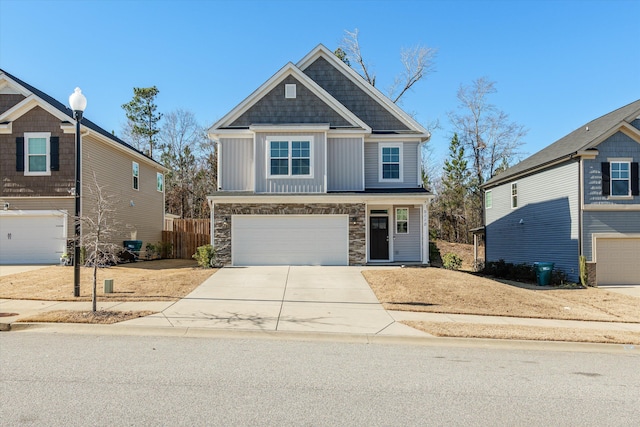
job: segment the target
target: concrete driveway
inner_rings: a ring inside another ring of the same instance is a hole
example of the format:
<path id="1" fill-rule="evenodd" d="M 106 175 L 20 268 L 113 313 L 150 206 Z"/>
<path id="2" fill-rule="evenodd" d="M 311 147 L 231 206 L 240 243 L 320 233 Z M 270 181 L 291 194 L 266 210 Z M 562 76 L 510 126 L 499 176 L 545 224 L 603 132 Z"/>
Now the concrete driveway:
<path id="1" fill-rule="evenodd" d="M 382 334 L 425 335 L 413 329 L 398 323 L 385 311 L 361 274 L 363 267 L 291 266 L 272 266 L 268 267 L 227 267 L 220 270 L 187 296 L 156 315 L 120 323 L 119 325 L 162 326 L 256 330 L 371 334 Z"/>
<path id="2" fill-rule="evenodd" d="M 0 265 L 0 277 L 3 276 L 20 273 L 39 269 L 52 266 L 48 264 L 46 265 Z"/>

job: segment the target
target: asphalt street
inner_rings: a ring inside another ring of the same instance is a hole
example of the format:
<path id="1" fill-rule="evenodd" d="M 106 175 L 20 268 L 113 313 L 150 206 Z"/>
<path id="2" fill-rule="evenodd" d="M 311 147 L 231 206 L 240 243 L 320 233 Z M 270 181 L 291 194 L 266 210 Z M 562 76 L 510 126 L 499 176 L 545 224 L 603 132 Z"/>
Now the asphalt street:
<path id="1" fill-rule="evenodd" d="M 292 341 L 272 339 L 246 339 L 91 335 L 72 335 L 24 331 L 0 334 L 0 424 L 8 426 L 63 425 L 69 426 L 102 425 L 314 425 L 398 426 L 421 425 L 561 425 L 569 426 L 640 425 L 640 357 L 637 352 L 575 352 L 526 350 L 511 348 L 462 347 Z"/>

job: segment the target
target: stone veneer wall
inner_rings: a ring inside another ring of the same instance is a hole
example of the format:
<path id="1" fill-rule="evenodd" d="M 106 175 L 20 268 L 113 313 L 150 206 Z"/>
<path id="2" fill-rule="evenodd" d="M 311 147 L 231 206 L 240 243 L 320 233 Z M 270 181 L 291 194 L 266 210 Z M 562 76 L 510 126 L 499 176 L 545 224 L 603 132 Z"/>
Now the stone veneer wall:
<path id="1" fill-rule="evenodd" d="M 231 215 L 349 215 L 349 265 L 366 265 L 366 236 L 365 229 L 366 213 L 365 204 L 330 204 L 246 204 L 216 203 L 214 207 L 214 244 L 218 263 L 222 265 L 231 265 Z M 350 219 L 354 217 L 358 219 L 354 224 Z M 230 218 L 229 222 L 225 224 L 225 217 Z"/>

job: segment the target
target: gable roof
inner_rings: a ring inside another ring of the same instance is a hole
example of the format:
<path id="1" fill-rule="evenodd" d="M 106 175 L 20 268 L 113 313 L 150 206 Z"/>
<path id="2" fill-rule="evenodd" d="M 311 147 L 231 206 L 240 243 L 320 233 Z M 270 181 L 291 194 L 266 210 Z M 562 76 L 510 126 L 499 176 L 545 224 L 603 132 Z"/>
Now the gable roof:
<path id="1" fill-rule="evenodd" d="M 304 101 L 300 101 L 295 112 L 300 112 L 302 107 L 313 110 L 319 108 L 318 99 L 327 108 L 338 114 L 341 120 L 333 120 L 331 128 L 348 129 L 358 129 L 368 134 L 376 132 L 354 105 L 347 105 L 343 102 L 343 98 L 339 99 L 305 70 L 321 57 L 339 74 L 344 76 L 368 98 L 369 112 L 372 105 L 388 114 L 397 124 L 394 129 L 382 129 L 382 133 L 407 133 L 419 137 L 423 140 L 427 140 L 431 136 L 425 129 L 374 88 L 362 79 L 356 72 L 352 70 L 323 45 L 319 45 L 307 55 L 296 65 L 290 62 L 281 69 L 237 106 L 214 124 L 209 130 L 210 136 L 216 136 L 220 133 L 228 132 L 239 129 L 247 129 L 254 124 L 265 124 L 250 121 L 258 116 L 250 114 L 250 109 L 258 109 L 261 103 L 265 104 L 263 111 L 267 111 L 271 102 L 262 102 L 265 97 L 273 96 L 273 91 L 284 82 L 299 81 L 313 97 L 309 97 Z M 272 112 L 266 115 L 270 117 L 280 114 L 278 118 L 284 121 L 283 112 Z M 306 123 L 313 124 L 322 119 L 313 115 Z M 299 123 L 301 120 L 290 115 L 292 121 Z M 319 111 L 326 116 L 327 112 L 320 109 Z M 315 108 L 309 105 L 315 101 Z M 342 124 L 337 127 L 333 123 Z"/>
<path id="2" fill-rule="evenodd" d="M 492 187 L 514 178 L 516 176 L 538 169 L 542 169 L 559 161 L 576 156 L 582 152 L 593 148 L 618 131 L 622 131 L 628 134 L 634 135 L 636 140 L 640 141 L 640 131 L 629 124 L 640 116 L 640 99 L 600 117 L 584 125 L 565 136 L 486 182 L 483 187 Z"/>
<path id="3" fill-rule="evenodd" d="M 53 115 L 64 121 L 75 123 L 74 114 L 71 109 L 44 92 L 34 87 L 5 71 L 0 68 L 0 81 L 5 80 L 17 91 L 26 98 L 22 101 L 0 114 L 0 123 L 6 122 L 9 119 L 14 120 L 36 105 L 41 107 Z M 83 116 L 80 123 L 86 128 L 116 144 L 152 162 L 165 169 L 161 164 L 114 135 Z"/>

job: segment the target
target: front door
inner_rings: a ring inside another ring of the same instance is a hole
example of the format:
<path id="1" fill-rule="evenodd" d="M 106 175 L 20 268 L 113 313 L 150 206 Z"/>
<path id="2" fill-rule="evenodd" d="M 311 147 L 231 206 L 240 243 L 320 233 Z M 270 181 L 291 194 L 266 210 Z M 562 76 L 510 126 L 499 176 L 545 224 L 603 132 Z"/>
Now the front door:
<path id="1" fill-rule="evenodd" d="M 370 260 L 389 260 L 389 244 L 388 221 L 388 217 L 370 217 Z"/>

